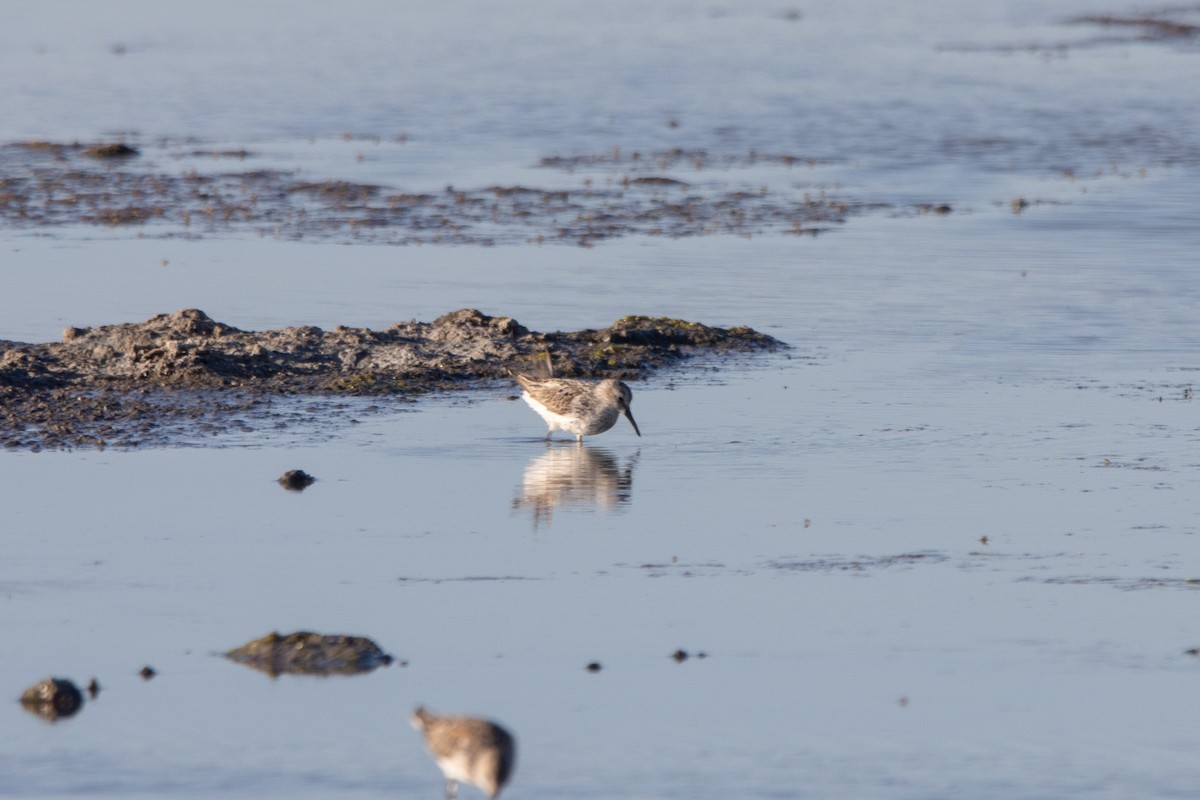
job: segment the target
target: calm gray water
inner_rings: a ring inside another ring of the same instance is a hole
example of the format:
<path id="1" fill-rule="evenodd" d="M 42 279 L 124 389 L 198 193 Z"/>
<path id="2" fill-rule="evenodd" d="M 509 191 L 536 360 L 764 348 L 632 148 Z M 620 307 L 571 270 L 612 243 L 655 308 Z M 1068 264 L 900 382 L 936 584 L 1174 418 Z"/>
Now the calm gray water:
<path id="1" fill-rule="evenodd" d="M 371 413 L 335 431 L 250 432 L 166 450 L 0 453 L 5 540 L 0 577 L 0 685 L 13 701 L 0 719 L 0 797 L 440 797 L 441 777 L 405 720 L 414 704 L 501 719 L 519 738 L 512 797 L 1191 798 L 1196 786 L 1196 626 L 1200 413 L 1189 392 L 1200 371 L 1197 276 L 1200 53 L 1194 41 L 1137 41 L 1137 31 L 1065 24 L 1076 15 L 1133 12 L 1100 2 L 733 4 L 680 3 L 350 4 L 299 10 L 292 4 L 44 4 L 5 9 L 0 61 L 0 141 L 130 138 L 169 170 L 225 168 L 174 156 L 185 141 L 254 151 L 247 164 L 420 191 L 495 183 L 574 186 L 590 175 L 537 168 L 541 157 L 694 146 L 716 154 L 791 153 L 819 160 L 812 168 L 740 165 L 690 179 L 735 188 L 833 192 L 887 205 L 822 236 L 621 237 L 587 249 L 569 246 L 405 247 L 233 236 L 137 238 L 136 229 L 1 230 L 0 339 L 52 341 L 65 326 L 125 322 L 188 306 L 239 327 L 382 325 L 470 306 L 543 330 L 601 326 L 627 313 L 667 314 L 719 325 L 748 324 L 793 344 L 789 353 L 659 375 L 633 387 L 641 440 L 625 424 L 579 448 L 541 443 L 542 422 L 505 387 Z M 212 655 L 274 630 L 366 634 L 408 664 L 349 679 L 268 678 Z M 19 691 L 51 673 L 104 687 L 77 717 L 49 725 L 20 711 Z M 303 494 L 282 492 L 273 478 L 296 467 L 320 478 Z M 915 203 L 950 203 L 950 215 L 916 214 Z M 677 647 L 709 657 L 674 663 Z"/>

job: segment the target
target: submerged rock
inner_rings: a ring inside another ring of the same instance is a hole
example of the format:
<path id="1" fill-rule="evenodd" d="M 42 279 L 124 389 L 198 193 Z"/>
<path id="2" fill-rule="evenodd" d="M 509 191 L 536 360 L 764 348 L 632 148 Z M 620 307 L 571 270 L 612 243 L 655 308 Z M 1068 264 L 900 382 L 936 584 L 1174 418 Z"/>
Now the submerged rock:
<path id="1" fill-rule="evenodd" d="M 278 483 L 285 489 L 291 491 L 302 491 L 313 484 L 317 479 L 302 470 L 289 470 L 278 479 Z"/>
<path id="2" fill-rule="evenodd" d="M 429 322 L 400 322 L 381 330 L 338 326 L 330 330 L 306 326 L 254 332 L 217 322 L 198 309 L 185 309 L 139 322 L 90 328 L 67 326 L 60 342 L 43 344 L 0 342 L 0 444 L 14 448 L 137 445 L 165 418 L 203 418 L 208 423 L 245 412 L 282 394 L 415 396 L 428 391 L 468 387 L 531 370 L 550 353 L 557 376 L 632 379 L 694 355 L 761 351 L 787 347 L 776 339 L 746 327 L 718 328 L 676 319 L 629 315 L 602 329 L 538 334 L 508 317 L 491 317 L 471 308 L 454 311 Z"/>
<path id="3" fill-rule="evenodd" d="M 20 700 L 25 710 L 48 721 L 71 717 L 80 710 L 84 702 L 82 693 L 70 680 L 52 677 L 39 682 L 25 690 L 22 694 Z"/>
<path id="4" fill-rule="evenodd" d="M 310 632 L 300 631 L 285 635 L 274 632 L 223 654 L 231 660 L 267 673 L 273 677 L 283 674 L 318 675 L 346 675 L 361 674 L 392 663 L 393 659 L 371 640 L 364 637 L 340 635 L 323 635 Z"/>
<path id="5" fill-rule="evenodd" d="M 93 145 L 83 150 L 83 155 L 93 158 L 103 159 L 126 158 L 133 156 L 138 155 L 138 151 L 134 148 L 122 142 L 106 143 Z"/>

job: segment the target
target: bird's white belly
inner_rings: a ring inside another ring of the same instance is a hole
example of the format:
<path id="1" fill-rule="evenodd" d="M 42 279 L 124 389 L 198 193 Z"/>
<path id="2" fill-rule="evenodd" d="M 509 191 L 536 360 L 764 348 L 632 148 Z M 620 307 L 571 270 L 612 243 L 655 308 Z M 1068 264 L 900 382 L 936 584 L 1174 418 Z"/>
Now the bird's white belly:
<path id="1" fill-rule="evenodd" d="M 531 396 L 528 391 L 524 391 L 521 398 L 545 421 L 550 431 L 561 430 L 580 434 L 578 418 L 558 414 L 552 411 Z"/>
<path id="2" fill-rule="evenodd" d="M 473 783 L 469 759 L 466 753 L 462 751 L 458 751 L 449 756 L 436 758 L 436 762 L 447 779 Z"/>

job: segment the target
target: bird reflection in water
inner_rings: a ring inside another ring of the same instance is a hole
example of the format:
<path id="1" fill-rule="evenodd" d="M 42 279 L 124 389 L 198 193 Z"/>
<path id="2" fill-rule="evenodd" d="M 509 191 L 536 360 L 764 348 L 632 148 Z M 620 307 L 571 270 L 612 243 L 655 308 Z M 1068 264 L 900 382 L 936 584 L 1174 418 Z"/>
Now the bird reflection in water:
<path id="1" fill-rule="evenodd" d="M 634 453 L 622 465 L 608 450 L 587 446 L 552 446 L 543 454 L 532 459 L 526 467 L 519 494 L 511 503 L 514 510 L 529 508 L 532 514 L 535 532 L 542 525 L 550 525 L 555 507 L 613 511 L 629 502 L 632 494 L 632 475 L 639 454 Z"/>

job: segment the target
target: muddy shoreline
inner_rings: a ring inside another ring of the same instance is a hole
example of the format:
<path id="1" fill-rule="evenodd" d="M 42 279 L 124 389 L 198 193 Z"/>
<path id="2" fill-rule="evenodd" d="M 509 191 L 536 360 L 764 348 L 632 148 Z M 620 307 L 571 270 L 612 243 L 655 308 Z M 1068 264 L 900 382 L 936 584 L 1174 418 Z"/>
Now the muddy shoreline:
<path id="1" fill-rule="evenodd" d="M 776 170 L 785 176 L 812 170 L 819 161 L 797 154 L 756 152 L 719 156 L 700 149 L 671 149 L 644 153 L 615 150 L 602 155 L 546 156 L 536 166 L 545 171 L 579 175 L 579 185 L 564 190 L 557 175 L 552 186 L 524 185 L 401 187 L 334 179 L 314 181 L 294 171 L 266 168 L 229 168 L 256 159 L 252 151 L 197 151 L 193 144 L 163 142 L 155 146 L 120 141 L 95 143 L 29 141 L 0 144 L 0 225 L 31 231 L 90 225 L 128 229 L 140 236 L 193 238 L 243 233 L 290 240 L 361 241 L 402 245 L 445 244 L 563 243 L 586 246 L 626 235 L 681 237 L 718 234 L 755 235 L 769 232 L 813 236 L 842 224 L 854 215 L 887 206 L 865 203 L 802 180 L 789 188 L 769 189 L 758 180 L 737 179 L 737 172 L 751 168 Z M 213 170 L 177 169 L 172 160 L 207 158 Z M 899 213 L 925 213 L 920 205 Z"/>
<path id="2" fill-rule="evenodd" d="M 349 406 L 336 400 L 369 395 L 404 400 L 429 392 L 470 388 L 509 378 L 512 373 L 542 370 L 549 352 L 556 374 L 563 377 L 636 379 L 690 357 L 708 354 L 735 354 L 782 349 L 786 344 L 744 326 L 724 329 L 681 320 L 630 315 L 603 329 L 546 333 L 531 331 L 509 317 L 490 317 L 470 308 L 451 312 L 431 322 L 405 321 L 380 330 L 339 326 L 331 330 L 305 326 L 265 331 L 246 331 L 215 321 L 197 309 L 186 309 L 138 323 L 66 329 L 61 342 L 38 344 L 0 341 L 0 445 L 12 449 L 30 449 L 171 444 L 179 432 L 251 432 L 260 426 L 287 427 L 290 417 L 306 415 L 278 401 L 301 396 L 320 400 L 322 411 L 336 416 Z"/>

